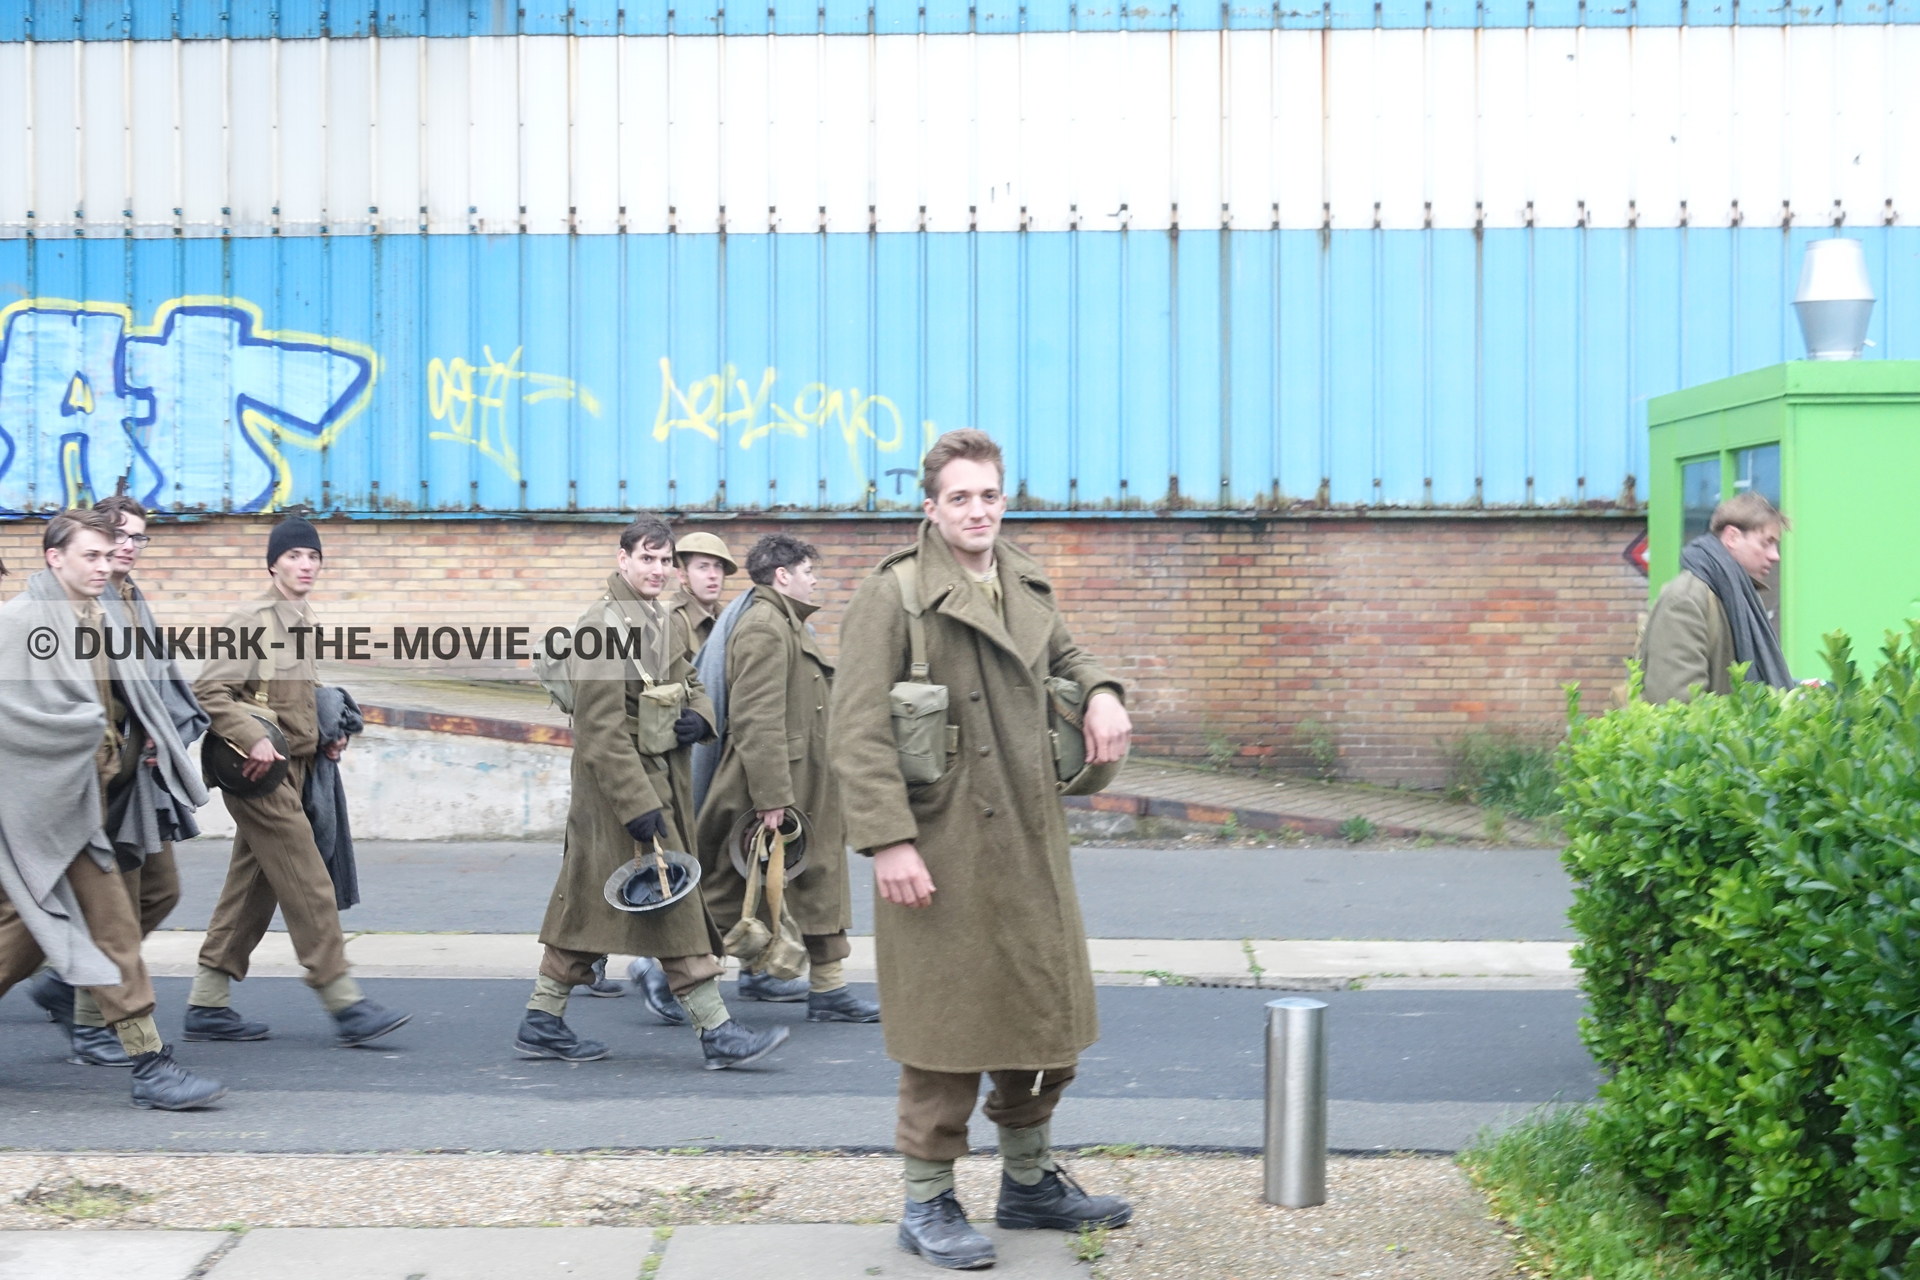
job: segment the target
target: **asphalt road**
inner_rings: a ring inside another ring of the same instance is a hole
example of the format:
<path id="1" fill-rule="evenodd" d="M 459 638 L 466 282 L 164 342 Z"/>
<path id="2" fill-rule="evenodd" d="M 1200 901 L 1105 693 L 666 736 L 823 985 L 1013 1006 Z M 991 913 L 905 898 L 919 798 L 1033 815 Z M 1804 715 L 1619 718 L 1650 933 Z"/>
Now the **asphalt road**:
<path id="1" fill-rule="evenodd" d="M 1073 857 L 1088 935 L 1111 938 L 1245 938 L 1461 940 L 1571 940 L 1565 917 L 1572 887 L 1556 852 L 1544 850 L 1189 849 L 1077 849 Z M 347 929 L 367 931 L 537 933 L 559 863 L 559 845 L 539 843 L 364 843 L 357 849 L 363 902 L 342 915 Z M 204 929 L 220 888 L 229 856 L 227 841 L 200 840 L 179 846 L 184 898 L 166 927 Z M 872 933 L 871 877 L 854 874 L 855 933 Z"/>
<path id="2" fill-rule="evenodd" d="M 615 1050 L 606 1061 L 574 1065 L 519 1058 L 509 1045 L 527 995 L 527 983 L 501 980 L 368 980 L 370 996 L 416 1014 L 415 1022 L 374 1047 L 337 1049 L 315 998 L 295 979 L 256 979 L 236 988 L 236 1007 L 273 1025 L 273 1039 L 249 1044 L 177 1044 L 178 1058 L 225 1081 L 233 1091 L 217 1110 L 179 1115 L 138 1111 L 127 1104 L 127 1072 L 67 1065 L 61 1035 L 17 989 L 0 1002 L 0 1145 L 14 1149 L 246 1151 L 557 1150 L 723 1146 L 890 1149 L 896 1074 L 877 1026 L 808 1025 L 801 1005 L 735 1004 L 738 1017 L 792 1025 L 788 1045 L 752 1070 L 705 1072 L 693 1032 L 656 1024 L 639 998 L 573 1001 L 569 1022 Z M 1330 993 L 1330 1145 L 1337 1149 L 1454 1149 L 1485 1125 L 1544 1104 L 1591 1099 L 1599 1077 L 1577 1038 L 1580 996 L 1570 991 L 1402 991 Z M 1105 987 L 1099 990 L 1103 1037 L 1089 1052 L 1056 1120 L 1055 1142 L 1253 1148 L 1261 1143 L 1265 993 L 1249 990 Z M 163 1033 L 175 1034 L 188 983 L 158 980 Z M 991 1143 L 991 1130 L 976 1117 L 975 1143 Z"/>

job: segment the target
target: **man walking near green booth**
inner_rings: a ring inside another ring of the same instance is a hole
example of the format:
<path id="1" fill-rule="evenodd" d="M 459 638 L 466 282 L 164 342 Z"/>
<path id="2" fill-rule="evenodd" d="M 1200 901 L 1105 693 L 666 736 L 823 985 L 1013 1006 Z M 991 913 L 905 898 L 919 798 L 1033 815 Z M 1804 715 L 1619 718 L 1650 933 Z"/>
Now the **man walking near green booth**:
<path id="1" fill-rule="evenodd" d="M 924 522 L 914 546 L 889 556 L 857 591 L 844 620 L 829 742 L 852 847 L 873 856 L 878 967 L 888 1054 L 901 1064 L 896 1145 L 905 1157 L 906 1199 L 899 1245 L 941 1267 L 968 1269 L 992 1265 L 993 1244 L 970 1226 L 954 1194 L 954 1160 L 968 1151 L 967 1125 L 984 1071 L 993 1077 L 985 1113 L 998 1127 L 1003 1170 L 996 1220 L 1001 1227 L 1071 1229 L 1127 1223 L 1132 1209 L 1117 1198 L 1089 1196 L 1053 1162 L 1049 1121 L 1083 1051 L 1098 1038 L 1095 995 L 1049 735 L 1047 679 L 1062 676 L 1087 691 L 1084 725 L 1090 763 L 1122 758 L 1131 729 L 1118 682 L 1073 641 L 1039 563 L 998 536 L 1006 505 L 1001 451 L 985 433 L 966 429 L 941 436 L 923 458 Z M 924 750 L 904 751 L 895 735 L 898 722 L 918 744 L 922 720 L 932 722 Z"/>
<path id="2" fill-rule="evenodd" d="M 1690 700 L 1695 689 L 1722 696 L 1732 692 L 1731 666 L 1748 663 L 1747 679 L 1785 689 L 1793 684 L 1779 643 L 1776 626 L 1760 597 L 1780 559 L 1779 541 L 1791 524 L 1762 494 L 1748 490 L 1718 504 L 1710 518 L 1709 532 L 1691 541 L 1681 552 L 1681 572 L 1664 585 L 1648 617 L 1637 656 L 1643 671 L 1642 697 L 1651 704 Z"/>

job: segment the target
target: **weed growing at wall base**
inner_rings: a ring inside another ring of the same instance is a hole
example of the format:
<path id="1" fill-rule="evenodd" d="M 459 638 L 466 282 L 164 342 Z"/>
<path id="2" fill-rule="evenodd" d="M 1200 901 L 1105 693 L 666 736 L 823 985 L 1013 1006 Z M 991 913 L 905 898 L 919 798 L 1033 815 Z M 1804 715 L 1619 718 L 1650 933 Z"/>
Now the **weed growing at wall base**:
<path id="1" fill-rule="evenodd" d="M 1560 782 L 1552 746 L 1509 730 L 1478 730 L 1463 737 L 1459 744 L 1454 780 L 1450 790 L 1468 797 L 1481 806 L 1527 820 L 1557 812 L 1561 803 L 1555 791 Z"/>

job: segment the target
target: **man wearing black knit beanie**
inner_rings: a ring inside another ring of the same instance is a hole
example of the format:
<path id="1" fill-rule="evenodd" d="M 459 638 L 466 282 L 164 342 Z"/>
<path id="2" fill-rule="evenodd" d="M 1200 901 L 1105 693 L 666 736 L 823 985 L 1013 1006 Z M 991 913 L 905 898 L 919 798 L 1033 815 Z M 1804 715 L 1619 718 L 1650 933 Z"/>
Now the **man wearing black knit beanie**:
<path id="1" fill-rule="evenodd" d="M 266 556 L 270 587 L 260 601 L 241 607 L 227 623 L 238 634 L 259 633 L 259 649 L 211 659 L 193 688 L 219 739 L 208 750 L 227 749 L 244 757 L 240 775 L 221 797 L 237 825 L 229 871 L 199 956 L 199 967 L 188 998 L 184 1037 L 189 1041 L 266 1039 L 270 1029 L 230 1008 L 230 983 L 247 976 L 251 954 L 264 936 L 278 906 L 297 957 L 344 1045 L 364 1044 L 397 1029 L 411 1017 L 366 1000 L 348 968 L 334 887 L 301 800 L 317 752 L 337 760 L 348 740 L 318 741 L 316 620 L 308 598 L 324 562 L 321 541 L 313 524 L 295 515 L 278 523 L 270 532 Z M 285 775 L 268 790 L 258 786 L 285 761 Z M 267 724 L 276 725 L 287 749 L 281 754 Z"/>

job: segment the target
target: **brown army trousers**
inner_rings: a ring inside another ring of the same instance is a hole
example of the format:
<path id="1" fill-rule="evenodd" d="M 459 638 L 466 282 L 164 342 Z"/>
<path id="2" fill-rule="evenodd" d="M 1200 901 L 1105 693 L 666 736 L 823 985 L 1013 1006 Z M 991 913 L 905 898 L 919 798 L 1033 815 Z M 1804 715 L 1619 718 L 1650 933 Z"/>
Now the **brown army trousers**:
<path id="1" fill-rule="evenodd" d="M 969 1153 L 968 1122 L 979 1096 L 980 1072 L 931 1072 L 902 1064 L 898 1092 L 896 1148 L 903 1155 L 930 1161 L 956 1160 Z M 1075 1077 L 1076 1067 L 1044 1070 L 1010 1070 L 989 1072 L 994 1087 L 985 1101 L 984 1116 L 992 1123 L 1012 1129 L 1025 1129 L 1051 1120 L 1063 1090 Z"/>
<path id="2" fill-rule="evenodd" d="M 141 955 L 141 923 L 135 913 L 127 884 L 118 870 L 102 871 L 87 852 L 80 853 L 66 874 L 93 942 L 121 970 L 122 982 L 116 986 L 90 988 L 108 1026 L 153 1014 L 155 993 Z M 0 995 L 37 970 L 45 957 L 10 901 L 0 893 Z"/>
<path id="3" fill-rule="evenodd" d="M 176 859 L 172 842 L 163 842 L 160 852 L 148 856 L 142 866 L 122 873 L 129 897 L 137 914 L 142 937 L 149 935 L 160 926 L 178 903 L 181 891 Z"/>
<path id="4" fill-rule="evenodd" d="M 223 792 L 222 799 L 237 826 L 229 870 L 199 957 L 199 964 L 243 981 L 253 952 L 266 933 L 278 905 L 308 985 L 316 990 L 345 975 L 349 970 L 333 886 L 300 800 L 312 757 L 294 757 L 282 785 L 263 797 L 238 798 Z"/>
<path id="5" fill-rule="evenodd" d="M 594 964 L 606 957 L 601 955 L 564 949 L 546 944 L 539 974 L 567 987 L 592 984 L 598 978 L 593 971 Z M 709 954 L 657 958 L 675 996 L 680 997 L 702 982 L 722 975 L 725 967 L 718 958 Z"/>

